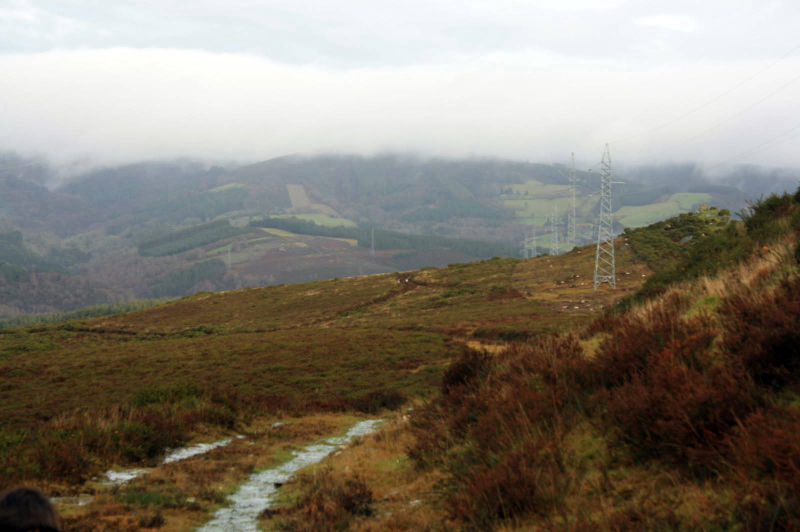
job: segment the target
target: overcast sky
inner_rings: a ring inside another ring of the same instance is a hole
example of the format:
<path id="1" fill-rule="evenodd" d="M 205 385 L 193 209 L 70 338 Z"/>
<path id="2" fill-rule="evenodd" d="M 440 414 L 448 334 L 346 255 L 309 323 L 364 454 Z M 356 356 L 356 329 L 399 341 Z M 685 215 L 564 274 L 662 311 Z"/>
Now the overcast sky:
<path id="1" fill-rule="evenodd" d="M 800 167 L 800 0 L 682 0 L 660 1 L 608 0 L 300 0 L 282 1 L 208 0 L 80 1 L 0 0 L 0 149 L 48 155 L 60 163 L 89 159 L 104 163 L 175 157 L 252 161 L 293 153 L 342 152 L 367 154 L 391 151 L 450 156 L 492 156 L 544 162 L 566 162 L 573 151 L 582 167 L 596 163 L 608 141 L 615 161 L 631 163 L 698 160 L 711 169 L 726 164 L 749 163 Z"/>

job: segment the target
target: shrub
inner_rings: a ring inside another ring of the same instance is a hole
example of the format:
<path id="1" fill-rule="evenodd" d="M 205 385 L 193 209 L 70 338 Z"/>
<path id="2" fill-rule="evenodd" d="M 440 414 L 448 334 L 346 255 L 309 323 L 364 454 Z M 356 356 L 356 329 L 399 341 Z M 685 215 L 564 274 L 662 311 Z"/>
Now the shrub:
<path id="1" fill-rule="evenodd" d="M 791 213 L 795 200 L 793 196 L 788 194 L 779 195 L 773 194 L 765 199 L 763 198 L 751 204 L 740 214 L 750 237 L 759 242 L 764 242 L 780 236 L 784 231 L 778 221 Z"/>
<path id="2" fill-rule="evenodd" d="M 764 411 L 760 410 L 749 415 L 728 442 L 728 450 L 731 461 L 734 465 L 733 477 L 737 488 L 735 494 L 737 519 L 748 530 L 800 530 L 800 440 L 797 436 L 800 431 L 800 413 L 783 410 Z"/>
<path id="3" fill-rule="evenodd" d="M 605 341 L 593 363 L 596 379 L 604 388 L 597 395 L 598 402 L 607 404 L 605 419 L 614 430 L 617 438 L 628 445 L 633 454 L 641 459 L 661 458 L 699 472 L 708 472 L 719 468 L 719 447 L 737 421 L 757 406 L 758 399 L 749 376 L 735 360 L 714 353 L 712 346 L 718 335 L 710 318 L 701 316 L 686 320 L 680 316 L 685 304 L 680 296 L 673 294 L 656 306 L 637 315 L 627 314 L 618 318 L 612 337 Z"/>
<path id="4" fill-rule="evenodd" d="M 448 509 L 451 518 L 462 520 L 479 530 L 490 530 L 497 521 L 531 514 L 546 515 L 562 504 L 569 484 L 569 477 L 565 471 L 557 440 L 541 438 L 526 441 L 520 448 L 502 455 L 497 463 L 469 468 L 457 479 L 458 485 L 449 498 Z"/>
<path id="5" fill-rule="evenodd" d="M 188 382 L 166 386 L 151 386 L 142 388 L 134 394 L 131 399 L 131 403 L 136 406 L 144 406 L 152 404 L 178 402 L 186 398 L 199 396 L 199 391 L 195 384 Z"/>
<path id="6" fill-rule="evenodd" d="M 42 478 L 57 479 L 76 484 L 85 480 L 85 476 L 91 465 L 90 458 L 86 450 L 80 442 L 77 434 L 71 431 L 67 432 L 62 431 L 44 436 L 33 444 L 33 453 L 34 461 L 31 465 Z"/>
<path id="7" fill-rule="evenodd" d="M 351 401 L 352 407 L 358 411 L 370 414 L 375 414 L 385 409 L 392 410 L 396 410 L 407 402 L 407 397 L 403 394 L 394 390 L 378 390 L 370 392 Z"/>
<path id="8" fill-rule="evenodd" d="M 693 361 L 697 356 L 694 350 L 708 345 L 708 340 L 701 335 L 687 338 L 681 342 L 674 342 L 652 360 L 642 372 L 635 374 L 627 384 L 608 391 L 606 421 L 617 430 L 617 437 L 629 446 L 632 453 L 640 459 L 662 459 L 697 472 L 707 473 L 720 470 L 720 446 L 737 421 L 755 407 L 756 401 L 745 375 L 722 365 L 699 369 Z"/>
<path id="9" fill-rule="evenodd" d="M 310 531 L 347 530 L 351 522 L 356 516 L 368 516 L 372 514 L 373 494 L 362 479 L 357 476 L 346 476 L 334 475 L 330 469 L 299 475 L 297 480 L 301 493 L 296 503 L 290 508 L 263 513 L 262 517 L 282 516 L 286 519 L 280 523 L 280 529 L 290 531 Z"/>
<path id="10" fill-rule="evenodd" d="M 453 394 L 463 387 L 473 387 L 477 385 L 483 377 L 487 375 L 490 365 L 490 354 L 469 349 L 465 349 L 460 358 L 449 366 L 442 379 L 441 390 L 444 395 Z"/>
<path id="11" fill-rule="evenodd" d="M 660 352 L 672 342 L 679 342 L 698 334 L 711 335 L 710 323 L 705 317 L 697 317 L 686 323 L 681 317 L 680 312 L 686 308 L 686 300 L 678 294 L 672 294 L 657 305 L 637 315 L 629 313 L 617 318 L 613 331 L 613 335 L 602 343 L 592 364 L 595 377 L 603 386 L 618 386 L 627 382 L 636 374 L 644 371 L 651 356 Z"/>
<path id="12" fill-rule="evenodd" d="M 576 336 L 572 334 L 566 335 L 551 335 L 542 339 L 526 353 L 522 354 L 519 359 L 522 369 L 537 376 L 562 399 L 579 391 L 589 389 L 591 376 L 587 369 L 587 365 L 583 350 Z"/>
<path id="13" fill-rule="evenodd" d="M 757 383 L 770 386 L 779 386 L 800 376 L 800 279 L 784 279 L 778 288 L 772 291 L 741 291 L 726 298 L 719 310 L 726 330 L 723 346 L 732 359 L 741 361 Z"/>
<path id="14" fill-rule="evenodd" d="M 414 411 L 411 425 L 416 441 L 407 453 L 420 469 L 441 463 L 445 458 L 445 454 L 453 442 L 465 436 L 470 426 L 484 409 L 485 405 L 480 398 L 481 385 L 488 377 L 494 361 L 488 354 L 465 348 L 461 356 L 449 366 L 442 378 L 441 395 L 438 399 Z"/>

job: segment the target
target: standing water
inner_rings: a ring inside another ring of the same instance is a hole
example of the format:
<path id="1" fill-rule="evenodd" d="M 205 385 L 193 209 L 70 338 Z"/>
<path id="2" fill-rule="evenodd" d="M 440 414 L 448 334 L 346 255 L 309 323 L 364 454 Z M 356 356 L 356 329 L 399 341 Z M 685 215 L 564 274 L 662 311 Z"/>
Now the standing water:
<path id="1" fill-rule="evenodd" d="M 201 454 L 203 454 L 217 448 L 225 446 L 232 442 L 234 438 L 230 438 L 211 443 L 203 443 L 197 444 L 187 447 L 176 449 L 168 453 L 162 460 L 162 465 L 186 459 Z M 105 473 L 106 483 L 112 486 L 120 486 L 150 471 L 150 469 L 144 468 L 134 468 L 121 471 L 114 471 L 110 470 Z M 236 438 L 237 440 L 245 437 L 239 434 Z"/>
<path id="2" fill-rule="evenodd" d="M 257 530 L 257 520 L 259 513 L 270 506 L 272 496 L 276 490 L 276 486 L 287 481 L 299 470 L 320 461 L 336 449 L 358 437 L 375 431 L 382 420 L 373 419 L 356 423 L 344 436 L 326 439 L 319 443 L 308 445 L 296 454 L 293 459 L 274 468 L 252 475 L 228 501 L 231 505 L 217 511 L 213 519 L 200 528 L 197 532 L 237 531 L 248 532 Z"/>

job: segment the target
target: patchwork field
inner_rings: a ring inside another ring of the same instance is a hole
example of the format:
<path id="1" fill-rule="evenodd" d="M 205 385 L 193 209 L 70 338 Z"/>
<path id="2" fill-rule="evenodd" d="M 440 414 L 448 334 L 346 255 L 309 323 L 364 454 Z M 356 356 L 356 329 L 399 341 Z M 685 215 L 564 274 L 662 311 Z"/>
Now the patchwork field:
<path id="1" fill-rule="evenodd" d="M 700 204 L 712 201 L 712 195 L 703 193 L 675 193 L 666 202 L 637 206 L 625 206 L 616 211 L 615 216 L 625 227 L 642 227 L 679 214 L 683 212 L 689 212 Z"/>

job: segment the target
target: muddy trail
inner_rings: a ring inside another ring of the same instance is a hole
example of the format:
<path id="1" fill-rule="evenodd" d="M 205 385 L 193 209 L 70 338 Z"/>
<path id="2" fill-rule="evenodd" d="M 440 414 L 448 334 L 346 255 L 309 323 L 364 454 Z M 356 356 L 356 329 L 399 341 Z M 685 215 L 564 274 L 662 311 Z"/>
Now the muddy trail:
<path id="1" fill-rule="evenodd" d="M 106 530 L 125 531 L 156 529 L 165 532 L 194 530 L 209 531 L 258 531 L 258 515 L 270 506 L 279 487 L 302 469 L 313 465 L 360 437 L 377 430 L 384 421 L 377 419 L 358 420 L 350 416 L 318 415 L 285 420 L 265 422 L 239 435 L 206 443 L 199 443 L 169 452 L 157 466 L 111 470 L 76 490 L 73 497 L 52 497 L 62 517 L 65 530 L 94 531 Z"/>
<path id="2" fill-rule="evenodd" d="M 293 477 L 299 470 L 319 462 L 336 450 L 357 438 L 373 432 L 382 421 L 373 419 L 359 422 L 350 428 L 344 436 L 331 438 L 306 446 L 297 452 L 291 460 L 275 467 L 252 475 L 228 500 L 229 506 L 222 508 L 215 513 L 213 519 L 197 530 L 201 532 L 211 532 L 233 530 L 247 532 L 258 530 L 257 521 L 259 513 L 271 506 L 273 496 L 279 487 Z"/>

